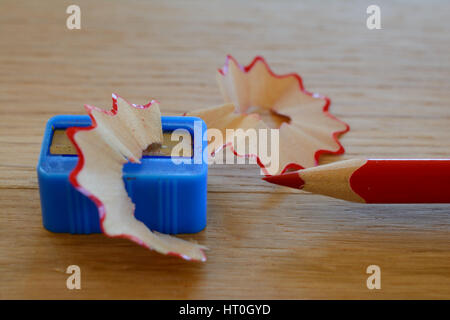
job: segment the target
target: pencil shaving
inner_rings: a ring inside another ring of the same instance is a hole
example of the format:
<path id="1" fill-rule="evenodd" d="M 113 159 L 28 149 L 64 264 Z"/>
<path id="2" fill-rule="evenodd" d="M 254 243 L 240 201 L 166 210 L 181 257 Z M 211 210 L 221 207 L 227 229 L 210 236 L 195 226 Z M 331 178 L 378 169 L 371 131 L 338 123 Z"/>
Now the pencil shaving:
<path id="1" fill-rule="evenodd" d="M 275 75 L 262 57 L 257 57 L 246 67 L 240 66 L 233 57 L 227 56 L 226 62 L 223 68 L 218 71 L 217 79 L 223 96 L 227 104 L 217 107 L 186 113 L 190 116 L 199 116 L 204 120 L 209 128 L 215 128 L 222 131 L 224 137 L 226 129 L 279 129 L 279 165 L 276 170 L 264 170 L 268 174 L 277 174 L 318 165 L 320 154 L 340 154 L 345 151 L 338 139 L 339 135 L 348 131 L 350 126 L 331 115 L 328 111 L 330 103 L 329 98 L 308 92 L 304 88 L 300 76 L 296 74 Z M 231 147 L 234 153 L 241 156 L 254 156 L 258 158 L 258 163 L 262 168 L 266 169 L 266 165 L 259 154 L 253 155 L 239 154 L 234 147 L 234 136 L 222 143 L 212 142 L 209 150 L 212 154 L 222 147 Z"/>
<path id="2" fill-rule="evenodd" d="M 101 227 L 106 236 L 126 238 L 140 245 L 163 254 L 177 256 L 187 260 L 206 261 L 203 251 L 204 247 L 181 239 L 151 231 L 141 222 L 134 218 L 135 207 L 128 195 L 122 179 L 122 166 L 129 161 L 139 163 L 143 151 L 150 145 L 162 143 L 162 133 L 161 116 L 158 103 L 153 101 L 143 106 L 134 105 L 130 104 L 120 97 L 113 95 L 113 110 L 107 111 L 90 106 L 85 106 L 88 113 L 92 120 L 92 127 L 71 128 L 66 132 L 78 151 L 79 159 L 76 167 L 71 173 L 69 179 L 73 186 L 92 200 L 98 208 Z"/>

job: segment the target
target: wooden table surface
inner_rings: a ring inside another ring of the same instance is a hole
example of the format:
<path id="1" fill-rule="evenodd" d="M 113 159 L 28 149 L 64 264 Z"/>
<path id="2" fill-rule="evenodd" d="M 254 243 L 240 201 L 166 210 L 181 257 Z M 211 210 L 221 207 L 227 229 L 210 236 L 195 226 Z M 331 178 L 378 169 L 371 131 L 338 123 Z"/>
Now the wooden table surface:
<path id="1" fill-rule="evenodd" d="M 81 30 L 68 30 L 66 8 L 72 1 L 7 1 L 0 4 L 0 298 L 149 298 L 153 299 L 228 298 L 375 298 L 450 298 L 449 205 L 366 205 L 349 203 L 271 185 L 262 181 L 257 167 L 248 165 L 215 165 L 210 168 L 208 187 L 208 227 L 198 234 L 182 236 L 210 247 L 206 264 L 191 263 L 153 253 L 126 240 L 109 239 L 101 235 L 52 234 L 42 227 L 37 179 L 35 170 L 46 120 L 55 114 L 84 114 L 84 103 L 106 108 L 111 106 L 111 93 L 115 92 L 135 103 L 145 103 L 154 97 L 160 101 L 163 114 L 176 115 L 186 111 L 223 103 L 214 75 L 230 52 L 243 64 L 249 63 L 255 55 L 263 55 L 276 73 L 299 72 L 308 90 L 328 95 L 332 100 L 331 112 L 350 124 L 352 130 L 341 138 L 347 152 L 342 156 L 324 157 L 322 163 L 354 157 L 448 157 L 450 150 L 450 23 L 450 4 L 446 1 L 375 1 L 381 8 L 382 30 L 367 30 L 366 23 L 368 1 L 292 1 L 282 2 L 248 1 L 178 1 L 75 1 L 81 8 Z M 65 268 L 74 264 L 81 267 L 81 290 L 67 290 Z M 381 290 L 368 290 L 366 269 L 370 264 L 381 267 Z"/>

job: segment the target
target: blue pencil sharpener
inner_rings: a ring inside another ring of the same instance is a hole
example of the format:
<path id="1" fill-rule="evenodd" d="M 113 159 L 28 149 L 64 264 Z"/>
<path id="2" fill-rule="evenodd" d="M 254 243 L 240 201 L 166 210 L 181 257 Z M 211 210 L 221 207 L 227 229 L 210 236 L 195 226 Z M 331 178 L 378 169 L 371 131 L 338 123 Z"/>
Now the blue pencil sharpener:
<path id="1" fill-rule="evenodd" d="M 201 231 L 206 225 L 207 203 L 207 180 L 208 164 L 202 153 L 207 150 L 206 126 L 202 119 L 194 117 L 176 117 L 162 116 L 163 142 L 161 149 L 145 151 L 140 164 L 128 163 L 123 166 L 123 180 L 128 194 L 136 206 L 135 217 L 146 225 L 149 229 L 169 234 L 194 233 Z M 43 224 L 46 229 L 53 232 L 80 234 L 101 233 L 98 209 L 90 199 L 75 189 L 69 182 L 69 174 L 75 167 L 78 161 L 76 150 L 64 132 L 69 127 L 87 127 L 91 125 L 90 116 L 66 115 L 51 117 L 46 126 L 37 168 Z M 172 155 L 171 150 L 180 142 L 180 138 L 191 147 L 181 149 L 188 154 Z"/>

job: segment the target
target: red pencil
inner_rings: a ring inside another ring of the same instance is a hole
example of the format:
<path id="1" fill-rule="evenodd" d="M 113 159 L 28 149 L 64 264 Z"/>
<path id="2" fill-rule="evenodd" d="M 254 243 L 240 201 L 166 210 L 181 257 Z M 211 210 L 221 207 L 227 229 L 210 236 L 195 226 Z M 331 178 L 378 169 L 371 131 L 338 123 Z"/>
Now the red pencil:
<path id="1" fill-rule="evenodd" d="M 274 176 L 262 178 L 271 183 L 305 190 L 310 192 L 350 201 L 366 203 L 450 203 L 450 159 L 379 159 L 365 160 L 356 159 L 337 162 Z"/>

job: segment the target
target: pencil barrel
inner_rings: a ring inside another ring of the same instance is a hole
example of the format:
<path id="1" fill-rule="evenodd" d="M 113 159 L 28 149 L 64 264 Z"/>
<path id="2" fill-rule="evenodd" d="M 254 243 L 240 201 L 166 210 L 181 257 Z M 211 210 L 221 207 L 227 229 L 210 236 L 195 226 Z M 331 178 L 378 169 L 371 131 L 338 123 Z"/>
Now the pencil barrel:
<path id="1" fill-rule="evenodd" d="M 381 160 L 368 160 L 350 176 L 349 182 L 351 189 L 363 199 L 367 203 L 450 203 L 450 160 L 433 159 Z"/>

